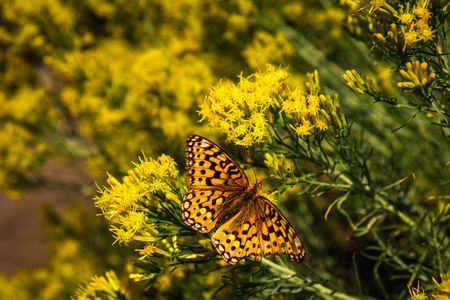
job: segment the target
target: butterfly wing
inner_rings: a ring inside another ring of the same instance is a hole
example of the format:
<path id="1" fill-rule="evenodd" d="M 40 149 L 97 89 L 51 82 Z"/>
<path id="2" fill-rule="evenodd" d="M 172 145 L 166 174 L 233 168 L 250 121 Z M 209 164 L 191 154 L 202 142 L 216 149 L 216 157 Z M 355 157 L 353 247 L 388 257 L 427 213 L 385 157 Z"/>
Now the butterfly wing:
<path id="1" fill-rule="evenodd" d="M 207 233 L 213 228 L 216 223 L 220 210 L 222 204 L 231 193 L 219 190 L 208 189 L 202 190 L 198 190 L 194 188 L 184 195 L 181 206 L 182 210 L 182 218 L 185 223 L 196 230 L 202 233 Z"/>
<path id="2" fill-rule="evenodd" d="M 274 205 L 266 198 L 261 196 L 257 196 L 255 203 L 249 206 L 247 212 L 243 211 L 239 213 L 233 218 L 223 224 L 211 238 L 213 244 L 218 252 L 226 262 L 233 265 L 246 256 L 250 256 L 256 259 L 262 254 L 266 259 L 272 254 L 276 260 L 276 255 L 285 254 L 290 261 L 297 262 L 301 262 L 306 260 L 306 253 L 298 236 L 293 228 L 278 208 Z"/>
<path id="3" fill-rule="evenodd" d="M 194 135 L 187 138 L 186 157 L 187 178 L 191 188 L 206 189 L 215 189 L 230 190 L 245 189 L 250 185 L 244 172 L 239 165 L 218 146 L 214 143 L 200 136 Z"/>
<path id="4" fill-rule="evenodd" d="M 290 261 L 297 262 L 302 262 L 306 260 L 306 252 L 297 234 L 292 226 L 277 207 L 266 198 L 260 195 L 257 200 L 260 204 L 259 207 L 263 207 L 263 210 L 258 210 L 259 215 L 260 227 L 259 234 L 260 232 L 261 251 L 266 259 L 271 253 L 275 257 L 280 254 L 285 254 Z"/>
<path id="5" fill-rule="evenodd" d="M 217 217 L 221 212 L 220 207 L 224 202 L 236 199 L 238 194 L 245 190 L 250 185 L 244 172 L 237 163 L 218 146 L 207 139 L 197 135 L 187 138 L 186 157 L 187 178 L 191 189 L 184 197 L 181 205 L 182 211 L 182 218 L 185 223 L 196 230 L 205 233 L 210 231 L 217 221 Z"/>
<path id="6" fill-rule="evenodd" d="M 259 238 L 255 221 L 255 219 L 244 220 L 243 222 L 238 218 L 242 218 L 243 211 L 237 215 L 219 227 L 219 228 L 212 237 L 211 240 L 216 250 L 226 262 L 233 265 L 237 264 L 240 260 L 246 256 L 252 256 L 256 259 L 260 254 L 261 250 Z"/>

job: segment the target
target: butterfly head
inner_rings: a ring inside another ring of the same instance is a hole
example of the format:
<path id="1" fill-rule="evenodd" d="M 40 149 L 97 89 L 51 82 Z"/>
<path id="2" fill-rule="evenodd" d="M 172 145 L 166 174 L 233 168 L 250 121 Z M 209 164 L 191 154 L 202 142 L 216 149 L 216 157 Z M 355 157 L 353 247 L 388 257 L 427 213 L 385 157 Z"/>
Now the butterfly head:
<path id="1" fill-rule="evenodd" d="M 257 178 L 256 182 L 252 184 L 253 188 L 257 190 L 261 190 L 262 186 L 262 183 L 261 179 Z"/>

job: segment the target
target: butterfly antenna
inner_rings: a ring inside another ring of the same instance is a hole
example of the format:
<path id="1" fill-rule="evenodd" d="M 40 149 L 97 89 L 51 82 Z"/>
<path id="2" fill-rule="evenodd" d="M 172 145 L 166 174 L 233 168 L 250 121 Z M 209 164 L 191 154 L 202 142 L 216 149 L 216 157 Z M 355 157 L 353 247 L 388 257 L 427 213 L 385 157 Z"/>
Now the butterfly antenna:
<path id="1" fill-rule="evenodd" d="M 252 161 L 250 154 L 250 152 L 248 146 L 245 147 L 248 154 L 249 159 L 252 166 L 253 171 L 255 180 L 257 179 L 256 172 L 253 164 Z"/>

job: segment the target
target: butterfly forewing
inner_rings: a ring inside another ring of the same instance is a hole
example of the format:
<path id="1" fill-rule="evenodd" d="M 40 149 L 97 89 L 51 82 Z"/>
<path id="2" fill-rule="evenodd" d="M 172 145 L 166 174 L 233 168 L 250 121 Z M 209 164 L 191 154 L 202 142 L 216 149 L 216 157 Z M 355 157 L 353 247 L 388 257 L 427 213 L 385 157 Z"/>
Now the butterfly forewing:
<path id="1" fill-rule="evenodd" d="M 206 188 L 216 188 L 219 186 L 223 189 L 241 189 L 245 190 L 249 184 L 246 175 L 237 163 L 222 150 L 219 146 L 208 140 L 199 136 L 192 136 L 187 139 L 186 156 L 186 163 L 188 181 L 192 189 L 198 187 L 203 189 Z"/>
<path id="2" fill-rule="evenodd" d="M 284 254 L 292 261 L 297 262 L 306 261 L 306 253 L 295 231 L 278 208 L 267 199 L 259 194 L 260 180 L 251 187 L 245 174 L 239 165 L 218 146 L 205 138 L 196 135 L 187 138 L 186 157 L 187 178 L 191 189 L 184 197 L 181 206 L 182 219 L 189 226 L 202 233 L 208 233 L 216 224 L 220 226 L 211 239 L 213 244 L 217 251 L 227 263 L 234 265 L 248 255 L 255 259 L 262 255 L 267 258 L 271 255 L 275 257 L 280 254 Z"/>

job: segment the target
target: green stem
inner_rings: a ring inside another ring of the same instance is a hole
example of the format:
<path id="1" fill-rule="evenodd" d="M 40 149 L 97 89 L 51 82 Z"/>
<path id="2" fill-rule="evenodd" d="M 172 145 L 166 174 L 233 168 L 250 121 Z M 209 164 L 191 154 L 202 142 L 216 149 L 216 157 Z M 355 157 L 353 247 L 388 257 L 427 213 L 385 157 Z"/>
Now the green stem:
<path id="1" fill-rule="evenodd" d="M 416 223 L 407 215 L 403 213 L 397 209 L 391 204 L 390 204 L 378 194 L 375 194 L 374 199 L 376 202 L 380 204 L 382 208 L 400 218 L 400 220 L 404 222 L 408 227 L 412 228 L 416 227 Z M 419 231 L 421 236 L 423 237 L 423 233 L 420 229 Z"/>
<path id="2" fill-rule="evenodd" d="M 269 260 L 262 258 L 262 264 L 268 266 L 275 273 L 279 273 L 280 277 L 284 275 L 283 279 L 299 285 L 303 285 L 302 289 L 308 291 L 312 292 L 323 299 L 333 299 L 352 300 L 356 300 L 360 298 L 337 292 L 336 291 L 324 286 L 322 283 L 314 282 L 310 279 L 298 277 L 295 271 L 292 270 L 279 265 Z"/>
<path id="3" fill-rule="evenodd" d="M 297 178 L 297 181 L 290 183 L 287 184 L 291 185 L 295 185 L 301 183 L 307 183 L 323 187 L 330 187 L 343 190 L 348 190 L 352 189 L 352 185 L 340 184 L 333 183 L 331 182 L 327 182 L 315 180 L 312 180 L 304 178 Z"/>

